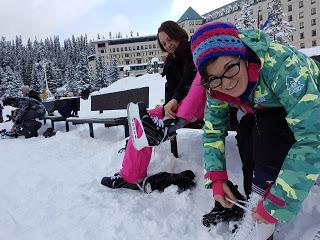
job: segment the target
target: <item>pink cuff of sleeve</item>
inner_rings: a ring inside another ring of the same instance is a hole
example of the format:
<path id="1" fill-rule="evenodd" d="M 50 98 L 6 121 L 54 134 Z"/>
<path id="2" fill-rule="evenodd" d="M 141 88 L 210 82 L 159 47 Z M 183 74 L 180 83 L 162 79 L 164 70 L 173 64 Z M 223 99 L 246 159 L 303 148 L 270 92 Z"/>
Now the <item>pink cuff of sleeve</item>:
<path id="1" fill-rule="evenodd" d="M 258 203 L 256 211 L 257 211 L 257 213 L 267 221 L 270 223 L 276 223 L 278 220 L 270 215 L 265 209 L 263 204 L 263 200 L 260 200 Z"/>
<path id="2" fill-rule="evenodd" d="M 213 192 L 213 196 L 218 195 L 222 195 L 222 197 L 225 193 L 223 189 L 222 183 L 223 185 L 224 181 L 218 180 L 216 181 L 214 181 L 211 185 L 212 190 Z"/>
<path id="3" fill-rule="evenodd" d="M 286 205 L 285 201 L 284 201 L 281 199 L 272 194 L 270 191 L 267 191 L 265 195 L 265 198 L 272 202 L 273 203 L 279 206 L 280 207 L 284 207 Z"/>
<path id="4" fill-rule="evenodd" d="M 225 170 L 222 170 L 218 171 L 212 171 L 208 172 L 205 174 L 205 178 L 207 178 L 211 180 L 213 182 L 220 180 L 223 181 L 227 181 L 228 179 L 227 171 Z"/>

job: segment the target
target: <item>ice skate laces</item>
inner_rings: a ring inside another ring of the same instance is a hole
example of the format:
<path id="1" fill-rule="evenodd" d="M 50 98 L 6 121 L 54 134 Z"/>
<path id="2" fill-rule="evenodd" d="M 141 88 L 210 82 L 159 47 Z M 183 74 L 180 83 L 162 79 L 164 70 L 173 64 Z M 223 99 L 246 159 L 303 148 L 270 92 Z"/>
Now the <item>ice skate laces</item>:
<path id="1" fill-rule="evenodd" d="M 242 222 L 239 226 L 235 231 L 231 238 L 231 240 L 249 240 L 254 239 L 255 236 L 259 238 L 258 222 L 254 220 L 251 214 L 252 214 L 252 208 L 256 207 L 256 206 L 258 202 L 261 198 L 261 196 L 254 194 L 256 195 L 252 195 L 249 201 L 244 201 L 238 200 L 238 202 L 233 201 L 233 200 L 227 198 L 227 200 L 239 207 L 245 210 L 245 214 Z M 246 205 L 244 206 L 237 202 L 244 203 Z"/>
<path id="2" fill-rule="evenodd" d="M 158 118 L 159 117 L 152 117 L 152 121 L 156 124 L 157 127 L 164 128 L 164 124 L 163 120 Z"/>

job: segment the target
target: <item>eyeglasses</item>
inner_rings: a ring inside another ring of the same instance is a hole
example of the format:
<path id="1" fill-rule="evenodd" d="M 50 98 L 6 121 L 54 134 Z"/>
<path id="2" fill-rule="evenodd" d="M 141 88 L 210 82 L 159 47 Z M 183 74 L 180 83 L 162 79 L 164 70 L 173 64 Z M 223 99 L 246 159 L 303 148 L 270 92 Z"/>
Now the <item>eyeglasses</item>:
<path id="1" fill-rule="evenodd" d="M 217 88 L 221 85 L 224 78 L 226 78 L 230 79 L 234 77 L 239 73 L 240 69 L 240 62 L 241 58 L 239 56 L 237 63 L 232 64 L 228 65 L 224 73 L 219 77 L 213 76 L 209 76 L 205 82 L 204 81 L 203 86 L 207 89 L 213 89 Z"/>

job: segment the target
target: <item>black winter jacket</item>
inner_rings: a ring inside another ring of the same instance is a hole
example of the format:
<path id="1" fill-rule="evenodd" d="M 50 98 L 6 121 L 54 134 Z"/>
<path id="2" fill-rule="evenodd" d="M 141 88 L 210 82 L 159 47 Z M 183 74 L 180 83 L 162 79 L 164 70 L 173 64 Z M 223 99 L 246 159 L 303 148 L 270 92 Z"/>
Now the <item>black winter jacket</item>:
<path id="1" fill-rule="evenodd" d="M 41 118 L 45 115 L 46 111 L 46 110 L 43 104 L 37 100 L 27 97 L 15 97 L 14 100 L 14 104 L 13 106 L 18 108 L 17 110 L 17 114 L 15 120 L 15 124 L 19 124 L 23 122 L 24 120 L 23 116 L 30 110 L 32 110 L 38 113 L 39 117 L 40 118 Z"/>
<path id="2" fill-rule="evenodd" d="M 192 54 L 191 52 L 190 43 L 186 41 L 182 41 L 179 45 L 175 52 L 167 56 L 165 64 L 163 71 L 162 76 L 166 76 L 167 81 L 165 88 L 165 104 L 171 100 L 176 99 L 180 103 L 187 94 L 191 86 L 193 80 L 196 74 L 196 68 L 193 62 Z"/>

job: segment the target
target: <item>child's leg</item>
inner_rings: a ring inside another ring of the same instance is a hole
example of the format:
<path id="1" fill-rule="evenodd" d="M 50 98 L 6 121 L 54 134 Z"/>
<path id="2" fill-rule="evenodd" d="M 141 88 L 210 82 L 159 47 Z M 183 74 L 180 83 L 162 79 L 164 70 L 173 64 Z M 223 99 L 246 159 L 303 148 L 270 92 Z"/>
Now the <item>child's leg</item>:
<path id="1" fill-rule="evenodd" d="M 262 195 L 269 184 L 275 181 L 286 157 L 291 147 L 295 141 L 294 136 L 285 119 L 286 114 L 284 108 L 272 108 L 274 109 L 263 110 L 259 112 L 255 113 L 255 118 L 256 124 L 253 135 L 253 158 L 255 162 L 253 184 L 253 190 L 259 194 Z"/>
<path id="2" fill-rule="evenodd" d="M 150 147 L 146 147 L 140 150 L 136 150 L 132 143 L 132 140 L 130 136 L 128 143 L 126 147 L 125 155 L 123 160 L 122 167 L 120 174 L 125 180 L 131 183 L 136 183 L 141 179 L 145 177 L 147 173 L 147 169 L 150 161 L 152 152 L 152 148 Z M 161 108 L 157 108 L 149 111 L 149 112 L 151 116 L 155 116 L 159 118 L 163 118 L 163 109 Z M 142 129 L 136 128 L 141 132 L 137 134 L 141 134 Z"/>
<path id="3" fill-rule="evenodd" d="M 252 154 L 253 149 L 252 148 L 252 132 L 254 127 L 255 129 L 255 122 L 254 115 L 249 113 L 242 117 L 242 118 L 238 127 L 236 136 L 238 148 L 242 164 L 243 180 L 243 185 L 245 193 L 247 197 L 249 196 L 252 190 L 252 184 L 254 165 Z"/>
<path id="4" fill-rule="evenodd" d="M 142 149 L 139 151 L 134 148 L 131 137 L 130 136 L 128 143 L 126 147 L 125 155 L 123 160 L 122 167 L 120 174 L 125 180 L 131 183 L 137 183 L 138 181 L 146 176 L 147 170 L 151 157 L 152 152 L 152 148 L 150 147 L 146 147 Z"/>

